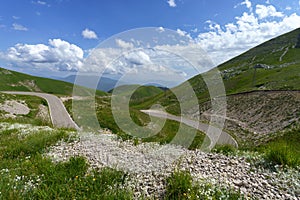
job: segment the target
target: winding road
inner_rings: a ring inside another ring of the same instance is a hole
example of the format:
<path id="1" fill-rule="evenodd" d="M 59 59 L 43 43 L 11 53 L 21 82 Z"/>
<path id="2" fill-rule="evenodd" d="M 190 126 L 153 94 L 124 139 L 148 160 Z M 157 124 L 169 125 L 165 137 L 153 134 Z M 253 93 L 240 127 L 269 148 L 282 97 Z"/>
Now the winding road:
<path id="1" fill-rule="evenodd" d="M 160 118 L 168 119 L 183 123 L 189 126 L 199 130 L 205 133 L 209 138 L 211 142 L 209 147 L 210 149 L 214 147 L 216 143 L 217 144 L 228 144 L 233 146 L 238 147 L 238 143 L 236 141 L 231 135 L 224 131 L 220 129 L 213 126 L 209 126 L 209 124 L 205 124 L 198 121 L 193 120 L 182 117 L 176 116 L 162 111 L 156 110 L 141 110 L 141 112 L 143 112 L 152 116 Z"/>
<path id="2" fill-rule="evenodd" d="M 60 128 L 73 128 L 77 130 L 79 130 L 80 129 L 72 119 L 70 116 L 61 100 L 56 96 L 51 94 L 32 92 L 26 92 L 8 91 L 3 91 L 3 93 L 9 94 L 22 95 L 26 95 L 37 96 L 42 98 L 46 100 L 48 104 L 50 112 L 50 115 L 53 126 Z"/>
<path id="3" fill-rule="evenodd" d="M 209 147 L 212 148 L 216 144 L 229 144 L 238 147 L 238 145 L 236 141 L 231 135 L 220 129 L 194 120 L 169 114 L 165 112 L 157 110 L 142 110 L 140 111 L 152 116 L 160 118 L 168 119 L 183 123 L 189 126 L 199 130 L 205 133 L 209 138 L 211 142 Z M 53 126 L 60 128 L 73 128 L 77 130 L 81 130 L 72 119 L 66 109 L 62 101 L 56 96 L 51 94 L 32 92 L 5 91 L 3 93 L 19 95 L 28 95 L 41 97 L 47 101 L 49 107 L 51 119 Z"/>

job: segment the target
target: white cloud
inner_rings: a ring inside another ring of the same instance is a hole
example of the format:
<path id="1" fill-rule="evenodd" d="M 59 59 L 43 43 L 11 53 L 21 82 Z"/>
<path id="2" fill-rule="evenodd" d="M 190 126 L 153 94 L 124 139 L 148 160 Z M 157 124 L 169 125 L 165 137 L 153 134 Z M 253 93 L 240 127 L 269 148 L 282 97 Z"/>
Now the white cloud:
<path id="1" fill-rule="evenodd" d="M 191 32 L 196 33 L 198 32 L 198 28 L 195 28 L 191 30 Z"/>
<path id="2" fill-rule="evenodd" d="M 210 31 L 208 32 L 199 34 L 196 40 L 208 53 L 212 59 L 216 64 L 220 64 L 225 61 L 236 56 L 257 45 L 265 41 L 300 27 L 300 17 L 296 14 L 288 15 L 290 16 L 285 15 L 280 18 L 272 19 L 274 18 L 264 18 L 268 15 L 261 13 L 263 12 L 258 11 L 259 15 L 257 16 L 252 13 L 244 13 L 240 16 L 236 17 L 236 21 L 227 24 L 221 27 L 219 24 L 215 23 L 210 24 Z M 274 16 L 281 16 L 282 13 L 276 11 L 271 8 L 267 13 Z M 259 5 L 257 9 L 260 9 Z"/>
<path id="3" fill-rule="evenodd" d="M 53 39 L 49 41 L 49 45 L 41 44 L 32 45 L 26 44 L 16 44 L 15 46 L 8 49 L 7 52 L 0 52 L 0 57 L 8 62 L 14 66 L 24 67 L 25 66 L 29 67 L 42 68 L 53 70 L 63 71 L 68 70 L 66 71 L 76 70 L 82 66 L 83 56 L 83 50 L 77 46 L 69 43 L 60 39 Z"/>
<path id="4" fill-rule="evenodd" d="M 43 1 L 37 1 L 37 4 L 44 5 L 48 4 L 47 3 Z"/>
<path id="5" fill-rule="evenodd" d="M 20 17 L 16 16 L 12 16 L 12 18 L 16 20 L 20 19 Z"/>
<path id="6" fill-rule="evenodd" d="M 288 6 L 284 9 L 288 10 L 292 10 L 292 7 Z"/>
<path id="7" fill-rule="evenodd" d="M 252 13 L 252 2 L 250 0 L 246 0 L 241 3 L 239 4 L 241 5 L 245 5 Z"/>
<path id="8" fill-rule="evenodd" d="M 158 27 L 157 30 L 157 31 L 161 33 L 165 31 L 166 30 L 162 27 Z"/>
<path id="9" fill-rule="evenodd" d="M 32 4 L 43 6 L 46 6 L 50 7 L 50 3 L 49 5 L 46 1 L 37 0 L 39 1 L 31 1 Z"/>
<path id="10" fill-rule="evenodd" d="M 86 29 L 82 31 L 82 36 L 86 39 L 97 39 L 98 38 L 97 34 L 93 31 L 86 28 Z"/>
<path id="11" fill-rule="evenodd" d="M 126 53 L 124 57 L 125 57 L 126 61 L 127 61 L 131 64 L 136 65 L 145 65 L 152 64 L 151 60 L 148 54 L 147 55 L 144 51 L 138 50 L 140 51 L 137 51 Z"/>
<path id="12" fill-rule="evenodd" d="M 275 7 L 271 5 L 267 6 L 263 5 L 256 5 L 256 11 L 255 11 L 259 18 L 259 19 L 263 19 L 269 17 L 284 17 L 284 14 L 282 12 L 278 12 Z"/>
<path id="13" fill-rule="evenodd" d="M 116 39 L 115 41 L 118 46 L 125 49 L 130 49 L 134 48 L 134 47 L 133 43 L 127 42 L 120 39 Z"/>
<path id="14" fill-rule="evenodd" d="M 170 7 L 176 7 L 177 6 L 175 2 L 175 0 L 168 0 L 167 3 L 168 3 Z"/>
<path id="15" fill-rule="evenodd" d="M 28 31 L 28 28 L 22 25 L 15 23 L 13 24 L 12 25 L 12 26 L 14 30 L 23 31 Z"/>
<path id="16" fill-rule="evenodd" d="M 179 29 L 177 29 L 176 32 L 181 36 L 186 36 L 187 32 Z"/>

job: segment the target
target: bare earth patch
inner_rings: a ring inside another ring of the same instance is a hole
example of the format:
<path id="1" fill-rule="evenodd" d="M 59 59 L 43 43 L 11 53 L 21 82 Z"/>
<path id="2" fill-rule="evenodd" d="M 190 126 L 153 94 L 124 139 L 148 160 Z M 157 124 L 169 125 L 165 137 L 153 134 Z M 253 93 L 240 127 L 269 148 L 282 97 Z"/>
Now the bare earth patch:
<path id="1" fill-rule="evenodd" d="M 6 117 L 15 117 L 15 115 L 25 115 L 29 114 L 30 110 L 31 109 L 27 106 L 25 102 L 20 102 L 13 100 L 8 100 L 1 104 L 0 105 L 0 110 L 6 112 Z"/>

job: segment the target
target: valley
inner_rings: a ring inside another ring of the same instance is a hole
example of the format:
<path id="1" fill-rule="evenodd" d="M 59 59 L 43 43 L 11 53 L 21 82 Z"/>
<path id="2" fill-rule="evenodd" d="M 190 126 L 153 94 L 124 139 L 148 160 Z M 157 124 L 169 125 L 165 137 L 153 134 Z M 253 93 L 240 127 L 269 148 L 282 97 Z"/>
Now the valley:
<path id="1" fill-rule="evenodd" d="M 220 199 L 223 195 L 230 199 L 300 199 L 300 151 L 299 147 L 300 135 L 300 53 L 299 42 L 300 28 L 266 42 L 222 64 L 217 67 L 223 80 L 227 97 L 221 96 L 215 97 L 226 99 L 226 116 L 222 110 L 213 109 L 214 99 L 210 99 L 210 93 L 204 78 L 210 71 L 198 75 L 176 87 L 168 89 L 152 86 L 124 85 L 119 88 L 123 93 L 124 97 L 129 96 L 128 114 L 135 125 L 155 130 L 160 123 L 164 124 L 154 136 L 147 132 L 147 137 L 131 134 L 123 130 L 116 121 L 113 109 L 119 109 L 118 117 L 125 117 L 127 112 L 118 107 L 114 108 L 112 101 L 115 95 L 114 91 L 104 92 L 81 86 L 76 86 L 82 96 L 73 96 L 75 86 L 69 83 L 24 74 L 0 68 L 0 173 L 2 177 L 0 181 L 0 199 L 55 199 L 83 198 L 92 199 L 102 198 L 113 199 L 172 199 L 175 190 L 178 199 L 210 199 Z M 189 102 L 189 97 L 185 92 L 187 84 L 192 86 L 198 101 L 196 105 Z M 211 122 L 215 118 L 225 122 L 221 128 Z M 126 92 L 128 88 L 138 88 L 132 95 Z M 186 100 L 185 109 L 181 110 L 180 100 Z M 176 98 L 175 92 L 182 94 L 181 99 Z M 210 135 L 209 128 L 216 130 Z M 179 191 L 180 186 L 185 189 Z"/>

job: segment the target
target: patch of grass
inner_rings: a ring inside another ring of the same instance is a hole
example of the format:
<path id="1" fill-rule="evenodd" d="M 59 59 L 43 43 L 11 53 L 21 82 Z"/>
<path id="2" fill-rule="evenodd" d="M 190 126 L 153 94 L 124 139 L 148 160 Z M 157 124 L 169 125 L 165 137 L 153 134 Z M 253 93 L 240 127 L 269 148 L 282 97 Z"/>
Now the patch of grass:
<path id="1" fill-rule="evenodd" d="M 252 151 L 256 151 L 264 155 L 264 159 L 267 162 L 263 164 L 272 169 L 274 169 L 275 164 L 276 165 L 280 165 L 288 167 L 299 167 L 300 165 L 300 148 L 299 144 L 300 138 L 300 130 L 299 128 L 295 128 L 285 133 L 284 135 L 274 138 L 270 141 L 265 144 L 255 147 L 252 148 Z M 249 150 L 249 146 L 247 149 Z"/>
<path id="2" fill-rule="evenodd" d="M 213 149 L 212 151 L 216 153 L 220 153 L 225 155 L 227 156 L 231 155 L 235 155 L 237 150 L 234 146 L 230 145 L 216 145 Z"/>
<path id="3" fill-rule="evenodd" d="M 175 200 L 184 199 L 194 199 L 192 200 L 201 199 L 222 199 L 231 200 L 244 199 L 241 193 L 230 188 L 213 186 L 212 184 L 199 182 L 194 184 L 192 178 L 188 171 L 175 171 L 167 178 L 166 183 L 167 181 L 167 186 L 165 195 L 165 199 Z"/>
<path id="4" fill-rule="evenodd" d="M 19 130 L 16 129 L 4 130 L 0 132 L 0 199 L 6 199 L 10 200 L 21 199 L 132 199 L 132 193 L 124 187 L 128 175 L 123 172 L 109 168 L 105 168 L 100 171 L 88 171 L 88 165 L 85 159 L 81 157 L 72 157 L 69 161 L 65 162 L 54 163 L 49 159 L 41 155 L 45 149 L 62 139 L 66 139 L 67 132 L 58 130 L 50 132 L 42 131 L 25 135 L 20 135 Z"/>
<path id="5" fill-rule="evenodd" d="M 67 133 L 64 131 L 41 131 L 24 136 L 20 136 L 17 129 L 14 129 L 10 130 L 5 130 L 0 132 L 0 144 L 3 149 L 0 153 L 0 158 L 20 158 L 39 153 L 42 153 L 45 148 L 56 143 L 59 140 L 67 137 Z"/>
<path id="6" fill-rule="evenodd" d="M 278 147 L 274 146 L 266 152 L 264 157 L 267 162 L 272 166 L 277 165 L 281 165 L 285 166 L 296 167 L 299 162 L 299 160 L 296 156 L 287 146 L 283 146 L 279 145 Z"/>
<path id="7" fill-rule="evenodd" d="M 187 195 L 192 188 L 192 178 L 189 172 L 185 171 L 175 171 L 171 176 L 167 178 L 166 197 L 166 199 L 183 199 L 187 197 Z"/>
<path id="8" fill-rule="evenodd" d="M 29 198 L 40 199 L 131 199 L 132 197 L 130 192 L 123 188 L 126 176 L 123 172 L 108 168 L 105 168 L 100 171 L 93 171 L 89 173 L 87 172 L 88 166 L 85 161 L 81 156 L 76 158 L 71 158 L 68 162 L 64 163 L 59 163 L 55 165 L 51 163 L 45 168 L 44 166 L 39 169 L 39 173 L 44 175 L 44 180 L 30 194 L 28 192 L 27 194 Z"/>

